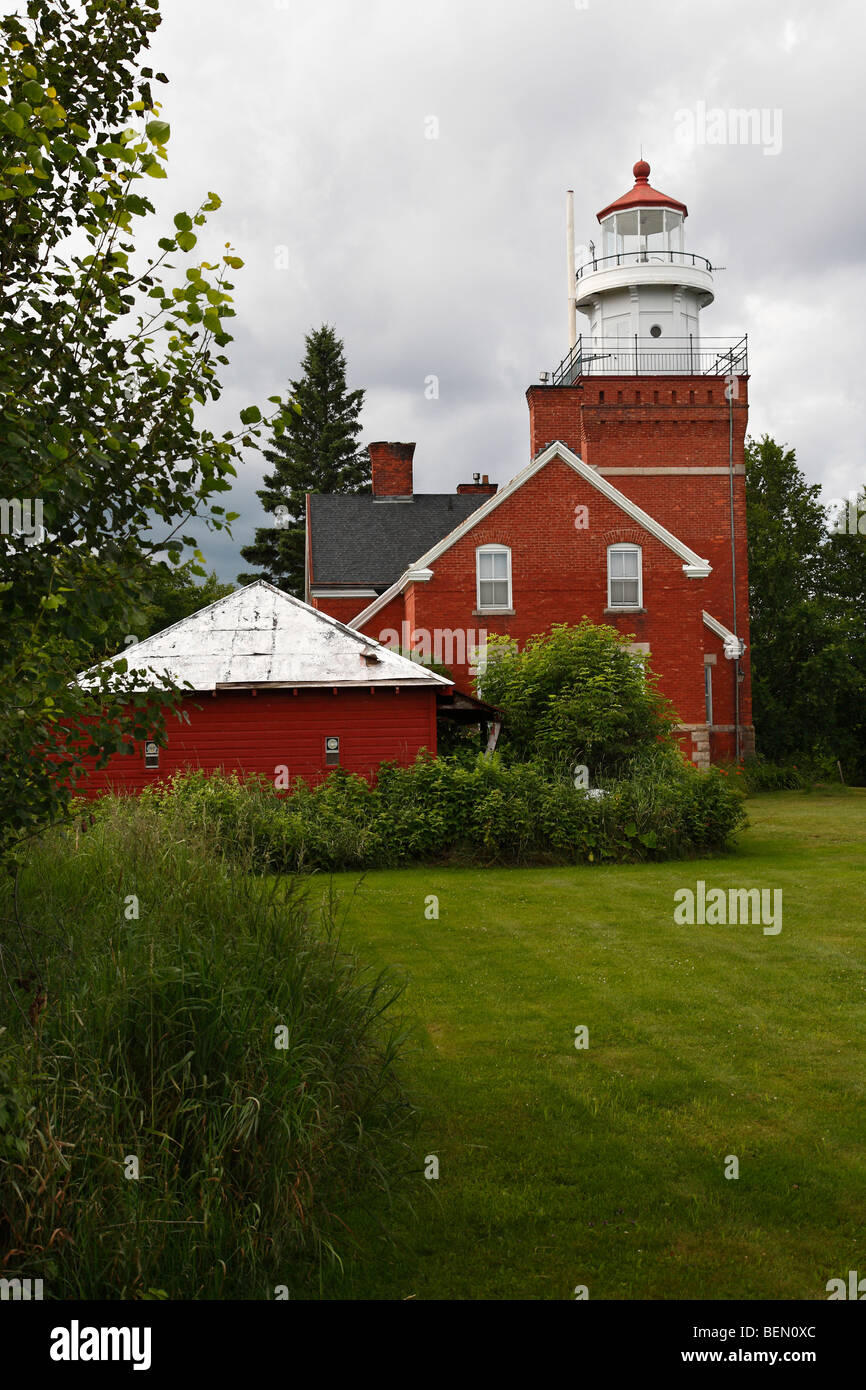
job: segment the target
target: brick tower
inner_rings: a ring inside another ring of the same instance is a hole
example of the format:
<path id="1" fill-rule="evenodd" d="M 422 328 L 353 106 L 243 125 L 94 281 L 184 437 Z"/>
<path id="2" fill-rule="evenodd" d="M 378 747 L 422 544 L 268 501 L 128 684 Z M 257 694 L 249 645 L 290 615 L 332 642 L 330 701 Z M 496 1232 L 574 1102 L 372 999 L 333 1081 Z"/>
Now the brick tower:
<path id="1" fill-rule="evenodd" d="M 713 269 L 708 260 L 685 249 L 686 205 L 649 184 L 650 167 L 643 159 L 634 165 L 634 187 L 598 213 L 601 246 L 575 271 L 573 248 L 569 253 L 570 350 L 557 369 L 528 390 L 532 457 L 557 439 L 712 565 L 711 573 L 698 574 L 703 630 L 696 657 L 693 624 L 682 632 L 681 666 L 675 679 L 683 745 L 698 764 L 749 754 L 754 748 L 750 691 L 744 445 L 747 416 L 747 340 L 703 337 L 700 315 L 714 300 Z M 670 639 L 683 617 L 683 606 L 672 599 L 667 612 L 662 591 L 651 614 L 638 611 L 611 619 L 640 638 L 658 635 L 660 621 Z M 587 332 L 576 335 L 576 312 L 587 317 Z"/>

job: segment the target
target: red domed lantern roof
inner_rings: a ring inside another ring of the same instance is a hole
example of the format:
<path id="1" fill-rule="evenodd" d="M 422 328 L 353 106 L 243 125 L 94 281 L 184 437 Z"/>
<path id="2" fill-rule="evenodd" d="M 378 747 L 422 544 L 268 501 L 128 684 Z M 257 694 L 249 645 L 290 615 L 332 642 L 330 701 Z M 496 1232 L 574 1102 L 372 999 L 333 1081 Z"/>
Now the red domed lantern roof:
<path id="1" fill-rule="evenodd" d="M 684 219 L 688 214 L 685 204 L 653 188 L 649 183 L 650 164 L 640 159 L 633 167 L 635 182 L 633 188 L 599 212 L 597 216 L 599 221 L 616 211 L 642 207 L 669 207 L 682 213 Z"/>

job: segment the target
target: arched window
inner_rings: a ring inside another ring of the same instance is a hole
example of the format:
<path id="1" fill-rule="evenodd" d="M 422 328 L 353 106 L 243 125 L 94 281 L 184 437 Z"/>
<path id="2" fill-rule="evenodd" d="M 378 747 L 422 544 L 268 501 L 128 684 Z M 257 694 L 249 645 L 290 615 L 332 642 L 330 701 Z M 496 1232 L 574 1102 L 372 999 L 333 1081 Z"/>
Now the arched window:
<path id="1" fill-rule="evenodd" d="M 511 567 L 511 552 L 508 547 L 496 544 L 489 544 L 477 548 L 476 553 L 477 585 L 477 606 L 479 610 L 509 610 L 512 606 Z"/>
<path id="2" fill-rule="evenodd" d="M 608 547 L 608 608 L 613 609 L 638 609 L 642 607 L 642 560 L 640 547 L 630 543 L 620 543 Z"/>

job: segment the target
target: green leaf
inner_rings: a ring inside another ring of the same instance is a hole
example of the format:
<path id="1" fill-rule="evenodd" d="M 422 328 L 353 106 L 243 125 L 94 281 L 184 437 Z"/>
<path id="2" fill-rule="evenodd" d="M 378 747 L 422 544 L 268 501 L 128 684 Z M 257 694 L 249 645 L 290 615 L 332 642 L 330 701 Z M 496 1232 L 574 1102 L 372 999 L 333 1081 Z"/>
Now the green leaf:
<path id="1" fill-rule="evenodd" d="M 185 212 L 178 212 L 174 218 L 174 224 L 176 228 L 181 231 L 191 231 L 193 224 L 191 218 Z"/>
<path id="2" fill-rule="evenodd" d="M 67 142 L 58 136 L 51 142 L 51 152 L 53 157 L 59 162 L 63 164 L 69 163 L 75 155 L 75 148 Z"/>
<path id="3" fill-rule="evenodd" d="M 192 231 L 180 231 L 176 237 L 177 245 L 185 252 L 191 251 L 197 242 L 197 237 Z"/>
<path id="4" fill-rule="evenodd" d="M 232 255 L 224 255 L 223 260 L 230 268 L 237 269 L 243 267 L 244 261 L 239 257 Z"/>
<path id="5" fill-rule="evenodd" d="M 158 119 L 147 123 L 146 128 L 146 132 L 149 138 L 153 143 L 162 145 L 168 142 L 171 132 L 169 123 Z"/>
<path id="6" fill-rule="evenodd" d="M 242 424 L 247 425 L 254 424 L 260 422 L 262 417 L 260 410 L 257 406 L 253 405 L 242 410 L 239 417 Z"/>

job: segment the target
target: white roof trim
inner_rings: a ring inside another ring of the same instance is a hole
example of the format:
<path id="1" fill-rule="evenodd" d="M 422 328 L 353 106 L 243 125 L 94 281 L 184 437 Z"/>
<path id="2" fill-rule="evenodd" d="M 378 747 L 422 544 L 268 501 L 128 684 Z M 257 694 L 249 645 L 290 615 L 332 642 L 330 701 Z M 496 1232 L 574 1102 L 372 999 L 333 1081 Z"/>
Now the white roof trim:
<path id="1" fill-rule="evenodd" d="M 423 555 L 393 584 L 350 622 L 349 626 L 359 628 L 402 591 L 417 571 L 430 565 L 491 513 L 552 459 L 558 457 L 609 500 L 624 511 L 629 517 L 683 560 L 683 572 L 690 578 L 706 578 L 712 571 L 712 566 L 647 513 L 560 441 L 554 441 L 513 478 L 502 490 L 490 497 L 459 525 Z"/>
<path id="2" fill-rule="evenodd" d="M 727 659 L 737 659 L 742 656 L 746 649 L 746 644 L 718 620 L 704 610 L 702 614 L 704 624 L 718 637 L 724 642 L 724 654 Z"/>
<path id="3" fill-rule="evenodd" d="M 315 598 L 357 598 L 364 597 L 368 598 L 376 596 L 377 590 L 369 587 L 365 588 L 343 589 L 323 587 L 318 587 L 314 585 L 311 590 L 311 596 Z"/>

